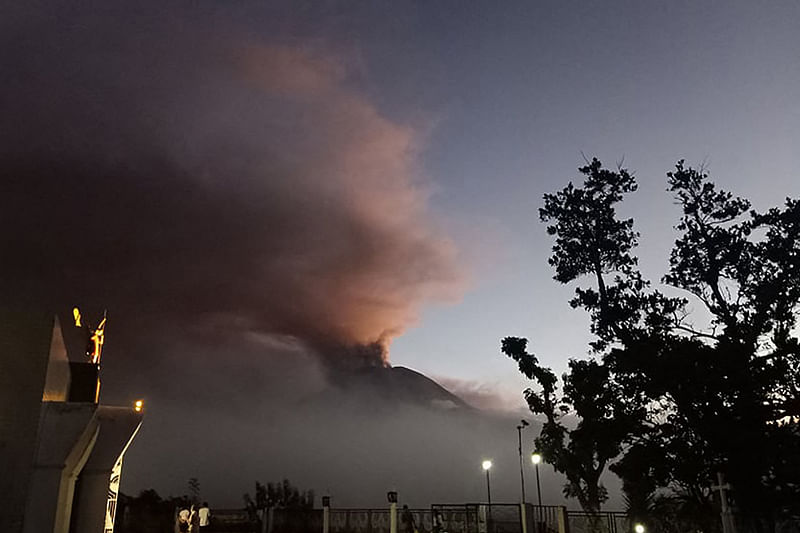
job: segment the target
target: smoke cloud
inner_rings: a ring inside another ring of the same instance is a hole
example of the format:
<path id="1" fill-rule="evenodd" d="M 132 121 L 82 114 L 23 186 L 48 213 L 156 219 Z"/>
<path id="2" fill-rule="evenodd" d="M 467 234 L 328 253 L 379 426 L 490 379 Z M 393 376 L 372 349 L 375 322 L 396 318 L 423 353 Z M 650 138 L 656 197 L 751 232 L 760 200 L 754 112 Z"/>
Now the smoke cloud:
<path id="1" fill-rule="evenodd" d="M 500 383 L 490 383 L 473 380 L 467 380 L 444 376 L 435 376 L 436 382 L 472 406 L 487 411 L 502 412 L 507 414 L 516 413 L 523 417 L 531 415 L 521 392 L 517 390 L 504 390 Z"/>
<path id="2" fill-rule="evenodd" d="M 411 324 L 426 301 L 457 299 L 465 284 L 456 249 L 429 211 L 430 188 L 417 164 L 421 143 L 419 129 L 386 117 L 361 88 L 356 59 L 324 38 L 306 39 L 271 8 L 194 2 L 190 8 L 107 2 L 27 2 L 5 10 L 0 19 L 0 241 L 0 292 L 4 303 L 44 304 L 60 311 L 79 304 L 87 321 L 108 308 L 101 402 L 125 405 L 144 397 L 146 421 L 125 459 L 124 492 L 154 487 L 163 494 L 183 494 L 188 477 L 198 477 L 212 506 L 237 505 L 254 480 L 272 481 L 287 477 L 301 487 L 331 493 L 337 505 L 384 505 L 385 491 L 395 487 L 411 505 L 482 499 L 485 488 L 479 460 L 487 456 L 497 460 L 497 498 L 517 501 L 515 416 L 487 415 L 446 398 L 434 383 L 401 368 L 385 368 L 389 342 Z M 470 396 L 497 404 L 482 388 Z M 218 17 L 217 6 L 225 6 L 236 16 Z"/>
<path id="3" fill-rule="evenodd" d="M 359 89 L 346 55 L 327 52 L 323 43 L 311 44 L 218 24 L 203 12 L 177 13 L 174 8 L 124 7 L 104 3 L 79 9 L 68 4 L 20 7 L 0 22 L 0 116 L 0 163 L 3 193 L 0 197 L 0 239 L 5 244 L 0 274 L 9 292 L 64 305 L 80 302 L 111 312 L 109 335 L 117 328 L 135 328 L 161 338 L 181 330 L 197 336 L 262 334 L 284 343 L 301 343 L 337 366 L 386 365 L 389 342 L 413 322 L 425 301 L 456 298 L 464 285 L 454 245 L 437 227 L 427 208 L 429 189 L 415 163 L 421 146 L 417 130 L 385 117 Z"/>

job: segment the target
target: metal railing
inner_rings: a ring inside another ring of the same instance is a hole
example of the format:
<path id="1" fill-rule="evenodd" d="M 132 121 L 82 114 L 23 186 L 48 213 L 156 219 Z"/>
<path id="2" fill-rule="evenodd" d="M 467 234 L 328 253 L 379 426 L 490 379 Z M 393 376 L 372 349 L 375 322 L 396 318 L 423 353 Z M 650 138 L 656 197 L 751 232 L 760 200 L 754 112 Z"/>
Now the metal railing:
<path id="1" fill-rule="evenodd" d="M 581 511 L 567 511 L 567 516 L 569 533 L 630 533 L 633 531 L 631 522 L 627 514 L 623 512 L 606 511 L 602 511 L 595 513 L 589 513 Z"/>
<path id="2" fill-rule="evenodd" d="M 492 504 L 490 508 L 485 504 L 433 504 L 432 511 L 440 514 L 444 532 L 449 533 L 524 533 L 558 533 L 562 531 L 559 526 L 559 515 L 561 515 L 562 528 L 566 528 L 565 508 L 558 506 L 538 506 L 526 503 L 524 516 L 520 504 Z M 523 530 L 523 516 L 525 525 Z"/>
<path id="3" fill-rule="evenodd" d="M 527 533 L 559 533 L 559 513 L 563 513 L 564 507 L 552 505 L 537 506 L 539 505 L 526 504 Z"/>
<path id="4" fill-rule="evenodd" d="M 492 504 L 472 503 L 468 504 L 435 504 L 429 509 L 397 509 L 397 533 L 567 533 L 564 507 L 556 506 L 537 506 L 526 503 L 524 516 L 521 504 Z M 220 511 L 216 514 L 219 531 L 252 531 L 256 533 L 323 533 L 323 511 L 319 509 L 296 510 L 275 508 L 248 519 L 246 511 Z M 390 512 L 389 508 L 373 509 L 341 509 L 331 508 L 329 512 L 328 533 L 390 533 Z M 577 527 L 572 533 L 590 532 L 576 523 Z M 625 530 L 605 530 L 601 533 L 621 533 Z M 523 528 L 523 515 L 526 523 Z"/>
<path id="5" fill-rule="evenodd" d="M 330 533 L 390 533 L 390 511 L 386 509 L 332 509 L 330 511 Z M 420 533 L 429 533 L 433 532 L 432 513 L 430 509 L 397 509 L 397 523 L 398 533 L 406 533 L 416 531 Z M 279 530 L 272 533 L 284 533 Z"/>

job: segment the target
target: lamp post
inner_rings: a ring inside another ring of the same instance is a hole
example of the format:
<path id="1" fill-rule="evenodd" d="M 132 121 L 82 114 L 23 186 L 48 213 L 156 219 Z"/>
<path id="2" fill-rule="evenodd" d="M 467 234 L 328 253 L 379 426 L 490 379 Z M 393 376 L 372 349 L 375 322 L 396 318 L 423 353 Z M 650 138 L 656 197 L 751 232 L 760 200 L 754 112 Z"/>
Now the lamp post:
<path id="1" fill-rule="evenodd" d="M 527 421 L 523 419 L 520 425 L 516 426 L 518 433 L 518 447 L 520 467 L 521 489 L 521 498 L 523 505 L 526 503 L 525 487 L 523 462 L 522 441 L 521 434 L 522 430 L 530 424 Z"/>
<path id="2" fill-rule="evenodd" d="M 491 518 L 491 497 L 490 478 L 490 474 L 489 472 L 492 466 L 492 461 L 487 459 L 482 462 L 482 467 L 486 474 L 487 490 L 488 509 L 487 518 L 487 532 L 491 531 L 490 530 Z"/>
<path id="3" fill-rule="evenodd" d="M 491 506 L 491 497 L 490 480 L 490 476 L 489 472 L 492 466 L 492 460 L 484 460 L 482 463 L 482 467 L 486 474 L 487 488 L 487 497 L 489 506 Z"/>
<path id="4" fill-rule="evenodd" d="M 535 465 L 537 485 L 538 504 L 540 508 L 542 506 L 541 493 L 539 473 L 539 465 L 542 460 L 542 456 L 538 453 L 533 452 L 531 456 L 532 463 Z"/>
<path id="5" fill-rule="evenodd" d="M 330 527 L 330 495 L 326 495 L 322 497 L 323 515 L 323 533 L 329 533 Z"/>
<path id="6" fill-rule="evenodd" d="M 531 456 L 532 463 L 534 464 L 536 472 L 537 492 L 538 499 L 537 516 L 537 529 L 541 531 L 541 523 L 542 507 L 541 492 L 539 472 L 539 465 L 542 460 L 542 456 L 538 453 L 533 452 Z"/>
<path id="7" fill-rule="evenodd" d="M 390 533 L 397 533 L 397 491 L 388 491 L 387 496 L 388 501 L 390 504 Z"/>

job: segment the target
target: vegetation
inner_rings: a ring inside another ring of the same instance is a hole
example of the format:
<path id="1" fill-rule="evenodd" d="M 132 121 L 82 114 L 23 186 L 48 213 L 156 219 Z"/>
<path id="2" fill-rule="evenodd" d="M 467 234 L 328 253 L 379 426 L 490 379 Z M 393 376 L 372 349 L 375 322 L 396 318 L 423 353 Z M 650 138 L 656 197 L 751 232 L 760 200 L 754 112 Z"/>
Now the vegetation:
<path id="1" fill-rule="evenodd" d="M 189 494 L 189 498 L 192 504 L 199 505 L 200 501 L 200 485 L 199 480 L 195 477 L 193 477 L 188 480 L 187 485 Z"/>
<path id="2" fill-rule="evenodd" d="M 115 531 L 119 533 L 154 533 L 174 530 L 175 517 L 178 509 L 187 508 L 191 505 L 188 496 L 162 498 L 154 489 L 148 489 L 140 492 L 138 496 L 128 496 L 124 494 L 119 494 Z"/>
<path id="3" fill-rule="evenodd" d="M 750 529 L 771 529 L 779 519 L 800 515 L 800 348 L 797 325 L 800 298 L 800 201 L 791 199 L 760 214 L 746 201 L 716 187 L 705 172 L 679 164 L 668 175 L 668 188 L 683 212 L 676 226 L 678 234 L 662 284 L 679 297 L 666 296 L 641 275 L 634 252 L 639 238 L 632 219 L 619 219 L 615 207 L 637 189 L 633 175 L 624 169 L 606 170 L 596 158 L 579 170 L 584 177 L 582 186 L 569 185 L 557 193 L 545 195 L 540 217 L 555 240 L 550 261 L 558 283 L 578 283 L 571 306 L 588 311 L 594 338 L 588 359 L 571 361 L 559 389 L 554 372 L 539 365 L 535 356 L 527 353 L 525 339 L 505 338 L 501 347 L 538 386 L 525 392 L 531 410 L 546 419 L 536 444 L 556 469 L 567 476 L 566 494 L 577 498 L 586 511 L 597 510 L 605 497 L 599 478 L 606 465 L 621 477 L 631 513 L 648 518 L 653 525 L 682 523 L 708 532 L 719 528 L 711 487 L 719 471 L 731 485 L 736 512 Z M 570 412 L 578 418 L 577 426 L 568 430 L 560 418 Z"/>
<path id="4" fill-rule="evenodd" d="M 246 508 L 255 517 L 259 512 L 271 507 L 289 509 L 313 509 L 314 505 L 315 495 L 314 490 L 302 491 L 292 485 L 287 478 L 282 481 L 275 483 L 268 483 L 264 485 L 257 481 L 255 483 L 255 493 L 253 498 L 248 492 L 243 496 Z"/>

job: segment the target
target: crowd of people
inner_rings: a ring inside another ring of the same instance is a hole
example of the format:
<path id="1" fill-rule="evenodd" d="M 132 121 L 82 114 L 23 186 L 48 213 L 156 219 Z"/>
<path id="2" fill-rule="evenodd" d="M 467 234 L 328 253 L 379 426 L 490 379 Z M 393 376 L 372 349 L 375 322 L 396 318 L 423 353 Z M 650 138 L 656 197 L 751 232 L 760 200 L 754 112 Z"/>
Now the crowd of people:
<path id="1" fill-rule="evenodd" d="M 208 531 L 211 517 L 211 513 L 207 502 L 204 502 L 198 509 L 194 504 L 188 509 L 184 508 L 177 512 L 174 533 L 199 533 Z"/>

